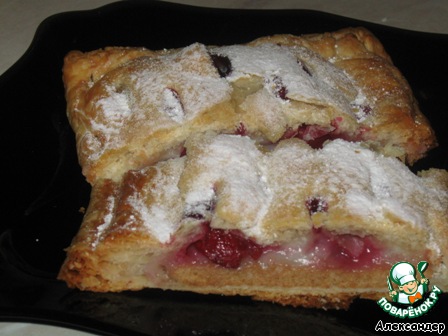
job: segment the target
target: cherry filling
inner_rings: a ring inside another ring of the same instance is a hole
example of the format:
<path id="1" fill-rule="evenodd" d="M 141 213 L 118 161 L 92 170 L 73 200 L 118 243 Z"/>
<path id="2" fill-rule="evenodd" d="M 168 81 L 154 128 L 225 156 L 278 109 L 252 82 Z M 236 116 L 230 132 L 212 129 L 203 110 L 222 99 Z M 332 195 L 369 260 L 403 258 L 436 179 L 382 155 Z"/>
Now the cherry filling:
<path id="1" fill-rule="evenodd" d="M 193 254 L 192 249 L 195 249 L 213 263 L 220 265 L 227 268 L 238 268 L 243 260 L 249 257 L 255 260 L 259 259 L 264 250 L 262 246 L 245 237 L 237 230 L 233 230 L 215 229 L 210 227 L 209 223 L 203 223 L 203 235 L 196 241 L 191 244 L 187 250 L 187 253 Z"/>
<path id="2" fill-rule="evenodd" d="M 275 77 L 272 80 L 273 85 L 273 89 L 275 96 L 283 100 L 288 100 L 287 95 L 288 91 L 286 87 L 283 83 L 281 78 L 277 76 L 273 76 Z"/>
<path id="3" fill-rule="evenodd" d="M 337 118 L 333 120 L 330 127 L 325 127 L 317 125 L 300 124 L 297 128 L 293 128 L 289 127 L 282 136 L 281 140 L 293 138 L 298 138 L 303 140 L 309 144 L 312 148 L 317 149 L 322 148 L 325 141 L 329 140 L 342 139 L 348 141 L 357 141 L 361 140 L 362 133 L 366 130 L 360 128 L 359 134 L 355 135 L 349 135 L 344 133 L 339 129 L 339 125 L 341 121 L 341 118 Z"/>
<path id="4" fill-rule="evenodd" d="M 180 157 L 183 157 L 187 155 L 187 150 L 185 146 L 182 146 L 180 149 Z"/>
<path id="5" fill-rule="evenodd" d="M 355 113 L 355 115 L 358 121 L 362 121 L 365 118 L 371 114 L 372 114 L 373 111 L 371 107 L 372 106 L 353 103 L 351 106 L 354 109 L 358 111 L 358 112 Z"/>
<path id="6" fill-rule="evenodd" d="M 200 264 L 213 263 L 226 268 L 234 269 L 251 260 L 259 263 L 264 266 L 271 264 L 278 264 L 296 266 L 308 266 L 326 269 L 335 268 L 353 270 L 383 264 L 388 257 L 378 243 L 372 237 L 361 237 L 349 234 L 336 235 L 322 228 L 313 229 L 305 243 L 297 241 L 281 245 L 261 245 L 246 237 L 238 230 L 211 229 L 209 222 L 204 222 L 200 233 L 195 235 L 187 245 L 176 253 L 175 260 L 171 260 L 171 265 L 188 264 Z"/>
<path id="7" fill-rule="evenodd" d="M 309 256 L 312 261 L 317 267 L 355 269 L 382 263 L 384 258 L 384 254 L 378 244 L 370 237 L 362 237 L 349 234 L 334 234 L 324 229 L 313 229 L 312 236 L 304 250 L 305 254 Z"/>
<path id="8" fill-rule="evenodd" d="M 308 210 L 310 215 L 312 215 L 319 212 L 327 212 L 328 210 L 328 204 L 323 198 L 319 197 L 312 197 L 314 198 L 309 198 L 305 203 L 305 205 Z"/>
<path id="9" fill-rule="evenodd" d="M 236 126 L 235 134 L 237 135 L 246 136 L 247 134 L 247 130 L 245 125 L 244 125 L 241 121 L 237 127 Z"/>
<path id="10" fill-rule="evenodd" d="M 330 129 L 316 125 L 311 125 L 302 124 L 297 129 L 288 128 L 283 135 L 281 139 L 299 138 L 307 142 L 311 147 L 315 149 L 322 148 L 325 141 L 329 140 L 333 140 L 337 138 L 341 138 L 341 134 L 340 134 L 333 129 Z"/>

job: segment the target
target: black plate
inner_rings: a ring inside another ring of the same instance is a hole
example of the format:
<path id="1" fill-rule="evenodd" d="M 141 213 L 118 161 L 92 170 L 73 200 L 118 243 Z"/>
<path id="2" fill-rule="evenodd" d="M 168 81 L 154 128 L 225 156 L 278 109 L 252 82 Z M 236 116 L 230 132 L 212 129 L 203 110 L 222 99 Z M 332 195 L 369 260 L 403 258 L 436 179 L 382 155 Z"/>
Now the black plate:
<path id="1" fill-rule="evenodd" d="M 279 335 L 314 334 L 318 335 L 373 334 L 377 321 L 393 321 L 372 301 L 357 301 L 348 312 L 309 310 L 256 302 L 243 298 L 228 298 L 147 290 L 135 293 L 105 294 L 84 293 L 67 289 L 64 283 L 54 280 L 64 257 L 63 247 L 68 246 L 82 219 L 79 209 L 87 206 L 90 189 L 82 176 L 76 157 L 74 137 L 66 119 L 64 93 L 61 77 L 62 59 L 71 49 L 90 50 L 112 45 L 129 46 L 144 46 L 152 49 L 181 47 L 197 41 L 207 44 L 228 44 L 246 42 L 264 35 L 279 33 L 301 34 L 330 31 L 349 26 L 365 26 L 379 37 L 397 65 L 408 79 L 423 110 L 434 127 L 441 145 L 416 165 L 415 170 L 431 167 L 448 168 L 447 141 L 448 117 L 448 35 L 412 32 L 363 22 L 319 12 L 304 10 L 259 11 L 208 9 L 148 1 L 141 2 L 123 1 L 90 11 L 63 13 L 49 18 L 41 24 L 30 47 L 22 58 L 0 78 L 0 96 L 2 123 L 3 191 L 0 249 L 0 321 L 30 321 L 61 325 L 108 335 Z M 445 296 L 431 312 L 417 321 L 446 322 L 447 300 Z"/>

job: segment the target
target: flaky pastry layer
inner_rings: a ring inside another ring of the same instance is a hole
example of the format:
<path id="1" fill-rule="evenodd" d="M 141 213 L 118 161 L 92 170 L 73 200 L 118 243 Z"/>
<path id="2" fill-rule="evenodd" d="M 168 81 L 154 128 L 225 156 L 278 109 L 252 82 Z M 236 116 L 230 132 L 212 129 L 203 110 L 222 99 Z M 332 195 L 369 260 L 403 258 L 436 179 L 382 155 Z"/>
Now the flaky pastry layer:
<path id="1" fill-rule="evenodd" d="M 126 173 L 121 180 L 103 179 L 93 186 L 91 201 L 80 230 L 68 250 L 68 255 L 59 276 L 71 286 L 94 291 L 115 291 L 158 288 L 230 295 L 246 295 L 283 304 L 346 308 L 355 297 L 377 298 L 384 295 L 385 277 L 392 264 L 403 259 L 416 262 L 422 257 L 431 264 L 431 279 L 442 286 L 447 285 L 448 239 L 448 173 L 443 170 L 432 169 L 415 175 L 399 160 L 381 155 L 361 144 L 338 140 L 329 141 L 320 149 L 314 149 L 300 139 L 287 139 L 274 146 L 262 146 L 248 136 L 208 133 L 188 137 L 185 146 L 185 155 Z"/>
<path id="2" fill-rule="evenodd" d="M 261 38 L 244 45 L 222 46 L 206 46 L 197 42 L 184 48 L 154 51 L 141 48 L 112 47 L 88 52 L 73 51 L 66 56 L 63 73 L 68 105 L 67 114 L 76 135 L 79 160 L 88 181 L 93 184 L 104 178 L 119 180 L 128 170 L 141 168 L 165 159 L 179 156 L 183 151 L 184 142 L 193 134 L 210 131 L 248 135 L 262 143 L 275 143 L 287 137 L 299 137 L 319 147 L 326 138 L 341 138 L 365 142 L 376 151 L 413 163 L 424 155 L 436 142 L 432 129 L 419 109 L 408 83 L 393 63 L 381 44 L 370 32 L 361 28 L 351 28 L 331 33 L 299 36 L 280 35 Z"/>

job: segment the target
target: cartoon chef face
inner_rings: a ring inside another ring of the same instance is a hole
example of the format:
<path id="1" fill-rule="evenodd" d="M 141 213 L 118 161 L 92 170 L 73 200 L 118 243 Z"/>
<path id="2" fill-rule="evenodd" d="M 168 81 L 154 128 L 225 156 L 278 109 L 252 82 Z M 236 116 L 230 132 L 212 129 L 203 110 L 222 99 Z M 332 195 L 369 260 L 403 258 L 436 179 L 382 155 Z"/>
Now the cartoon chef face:
<path id="1" fill-rule="evenodd" d="M 407 294 L 408 295 L 412 295 L 416 293 L 418 289 L 418 282 L 415 280 L 411 281 L 410 281 L 401 286 L 399 286 L 399 290 Z"/>
<path id="2" fill-rule="evenodd" d="M 410 295 L 414 294 L 418 289 L 418 283 L 415 277 L 415 269 L 411 263 L 405 262 L 396 263 L 392 268 L 390 272 L 390 278 L 399 286 L 399 290 L 404 293 Z"/>
<path id="3" fill-rule="evenodd" d="M 415 278 L 415 269 L 413 265 L 407 262 L 400 262 L 396 264 L 391 268 L 388 280 L 389 295 L 392 297 L 393 301 L 405 304 L 413 304 L 417 301 L 422 299 L 428 289 L 427 285 L 430 281 L 424 277 L 423 272 L 426 268 L 428 263 L 424 261 L 418 262 L 418 269 L 421 276 L 420 282 Z M 399 291 L 394 290 L 391 281 L 398 285 Z"/>

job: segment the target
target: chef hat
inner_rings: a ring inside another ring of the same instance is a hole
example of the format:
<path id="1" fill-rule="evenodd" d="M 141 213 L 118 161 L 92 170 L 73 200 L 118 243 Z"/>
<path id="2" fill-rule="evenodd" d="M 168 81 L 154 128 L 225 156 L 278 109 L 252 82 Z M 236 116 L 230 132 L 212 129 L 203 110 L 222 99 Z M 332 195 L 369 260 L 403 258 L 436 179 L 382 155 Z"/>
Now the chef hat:
<path id="1" fill-rule="evenodd" d="M 416 279 L 414 275 L 415 275 L 415 269 L 412 264 L 411 264 L 407 262 L 401 262 L 396 264 L 391 268 L 390 275 L 391 279 L 397 284 L 401 286 L 408 282 L 417 280 Z"/>

